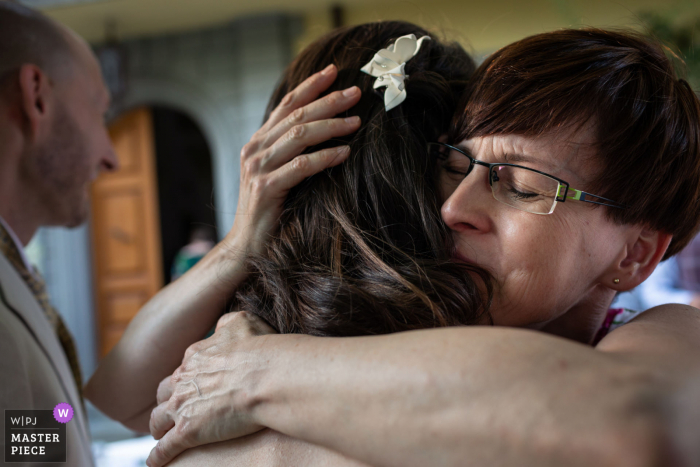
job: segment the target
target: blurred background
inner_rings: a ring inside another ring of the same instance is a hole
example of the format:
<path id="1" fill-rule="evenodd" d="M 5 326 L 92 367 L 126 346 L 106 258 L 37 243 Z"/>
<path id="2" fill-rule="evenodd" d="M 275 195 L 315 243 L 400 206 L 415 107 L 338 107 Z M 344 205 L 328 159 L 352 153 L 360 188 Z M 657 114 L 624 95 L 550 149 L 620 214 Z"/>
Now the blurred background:
<path id="1" fill-rule="evenodd" d="M 686 65 L 680 64 L 697 91 L 700 81 L 700 53 L 694 51 L 700 43 L 700 2 L 696 0 L 417 0 L 406 1 L 388 0 L 256 0 L 20 0 L 23 4 L 39 9 L 84 37 L 95 48 L 114 99 L 108 126 L 122 167 L 119 172 L 102 176 L 93 187 L 91 223 L 78 229 L 42 229 L 29 246 L 29 254 L 46 278 L 51 297 L 76 338 L 84 376 L 89 377 L 140 308 L 157 291 L 196 262 L 232 225 L 237 202 L 239 151 L 261 123 L 268 98 L 284 67 L 305 45 L 336 27 L 386 19 L 410 20 L 462 44 L 479 61 L 502 46 L 529 35 L 558 28 L 588 26 L 637 29 L 661 38 Z M 153 442 L 147 438 L 132 440 L 135 436 L 89 408 L 99 465 L 141 465 Z M 639 296 L 629 296 L 628 306 L 646 306 Z"/>

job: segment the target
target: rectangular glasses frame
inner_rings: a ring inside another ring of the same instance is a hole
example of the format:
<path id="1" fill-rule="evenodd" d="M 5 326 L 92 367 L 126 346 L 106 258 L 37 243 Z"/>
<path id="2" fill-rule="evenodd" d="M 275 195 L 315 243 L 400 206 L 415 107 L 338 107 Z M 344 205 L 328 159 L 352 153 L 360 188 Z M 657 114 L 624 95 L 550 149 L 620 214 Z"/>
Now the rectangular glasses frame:
<path id="1" fill-rule="evenodd" d="M 466 157 L 470 160 L 470 165 L 465 177 L 469 175 L 476 164 L 489 168 L 489 180 L 490 186 L 493 186 L 492 177 L 492 168 L 498 166 L 508 166 L 520 168 L 541 174 L 558 182 L 559 184 L 555 198 L 555 202 L 564 202 L 569 199 L 610 207 L 621 209 L 628 207 L 613 200 L 570 187 L 569 183 L 561 179 L 541 171 L 520 165 L 508 163 L 487 163 L 474 158 L 461 149 L 445 143 L 437 142 L 430 142 L 427 146 L 442 146 L 458 152 Z M 587 198 L 592 196 L 606 202 L 595 201 Z"/>

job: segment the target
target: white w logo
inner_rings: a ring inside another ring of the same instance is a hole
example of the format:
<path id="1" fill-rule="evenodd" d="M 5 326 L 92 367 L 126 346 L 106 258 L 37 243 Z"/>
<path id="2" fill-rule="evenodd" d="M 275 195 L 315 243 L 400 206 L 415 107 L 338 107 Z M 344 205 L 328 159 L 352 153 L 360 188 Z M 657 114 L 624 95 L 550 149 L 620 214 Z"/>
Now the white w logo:
<path id="1" fill-rule="evenodd" d="M 69 412 L 69 410 L 67 409 L 58 409 L 59 416 L 62 418 L 66 418 L 68 416 Z"/>

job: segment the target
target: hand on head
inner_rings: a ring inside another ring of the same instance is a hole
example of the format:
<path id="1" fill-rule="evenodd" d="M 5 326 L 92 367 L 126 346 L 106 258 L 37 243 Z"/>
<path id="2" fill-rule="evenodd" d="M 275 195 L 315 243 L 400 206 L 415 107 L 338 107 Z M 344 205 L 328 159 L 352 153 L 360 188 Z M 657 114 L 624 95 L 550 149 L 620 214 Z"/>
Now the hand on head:
<path id="1" fill-rule="evenodd" d="M 346 159 L 350 152 L 348 146 L 325 149 L 308 154 L 300 154 L 307 148 L 336 137 L 344 136 L 355 132 L 360 126 L 360 117 L 334 118 L 334 116 L 351 108 L 359 101 L 362 92 L 356 87 L 331 93 L 323 98 L 315 99 L 333 83 L 337 75 L 336 67 L 330 64 L 326 69 L 311 76 L 286 96 L 271 114 L 268 120 L 254 135 L 241 151 L 241 180 L 240 193 L 234 226 L 228 235 L 230 239 L 246 239 L 247 253 L 260 253 L 267 236 L 275 231 L 285 198 L 289 190 L 308 177 L 339 164 Z"/>

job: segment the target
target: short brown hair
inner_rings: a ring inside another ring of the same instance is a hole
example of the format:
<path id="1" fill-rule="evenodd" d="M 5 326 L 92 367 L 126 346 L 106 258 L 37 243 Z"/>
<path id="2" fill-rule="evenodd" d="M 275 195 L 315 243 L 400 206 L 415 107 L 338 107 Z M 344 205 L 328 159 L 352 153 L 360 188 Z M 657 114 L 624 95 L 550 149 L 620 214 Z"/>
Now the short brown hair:
<path id="1" fill-rule="evenodd" d="M 479 68 L 462 105 L 464 112 L 457 115 L 450 136 L 453 141 L 496 134 L 516 134 L 532 137 L 573 125 L 595 123 L 597 151 L 603 169 L 593 182 L 592 191 L 629 207 L 625 209 L 606 208 L 611 219 L 619 223 L 645 225 L 652 229 L 673 234 L 673 239 L 666 253 L 667 258 L 679 252 L 694 236 L 700 223 L 700 102 L 686 81 L 678 78 L 673 66 L 661 45 L 637 33 L 590 29 L 567 29 L 535 35 L 506 46 L 489 57 Z"/>

